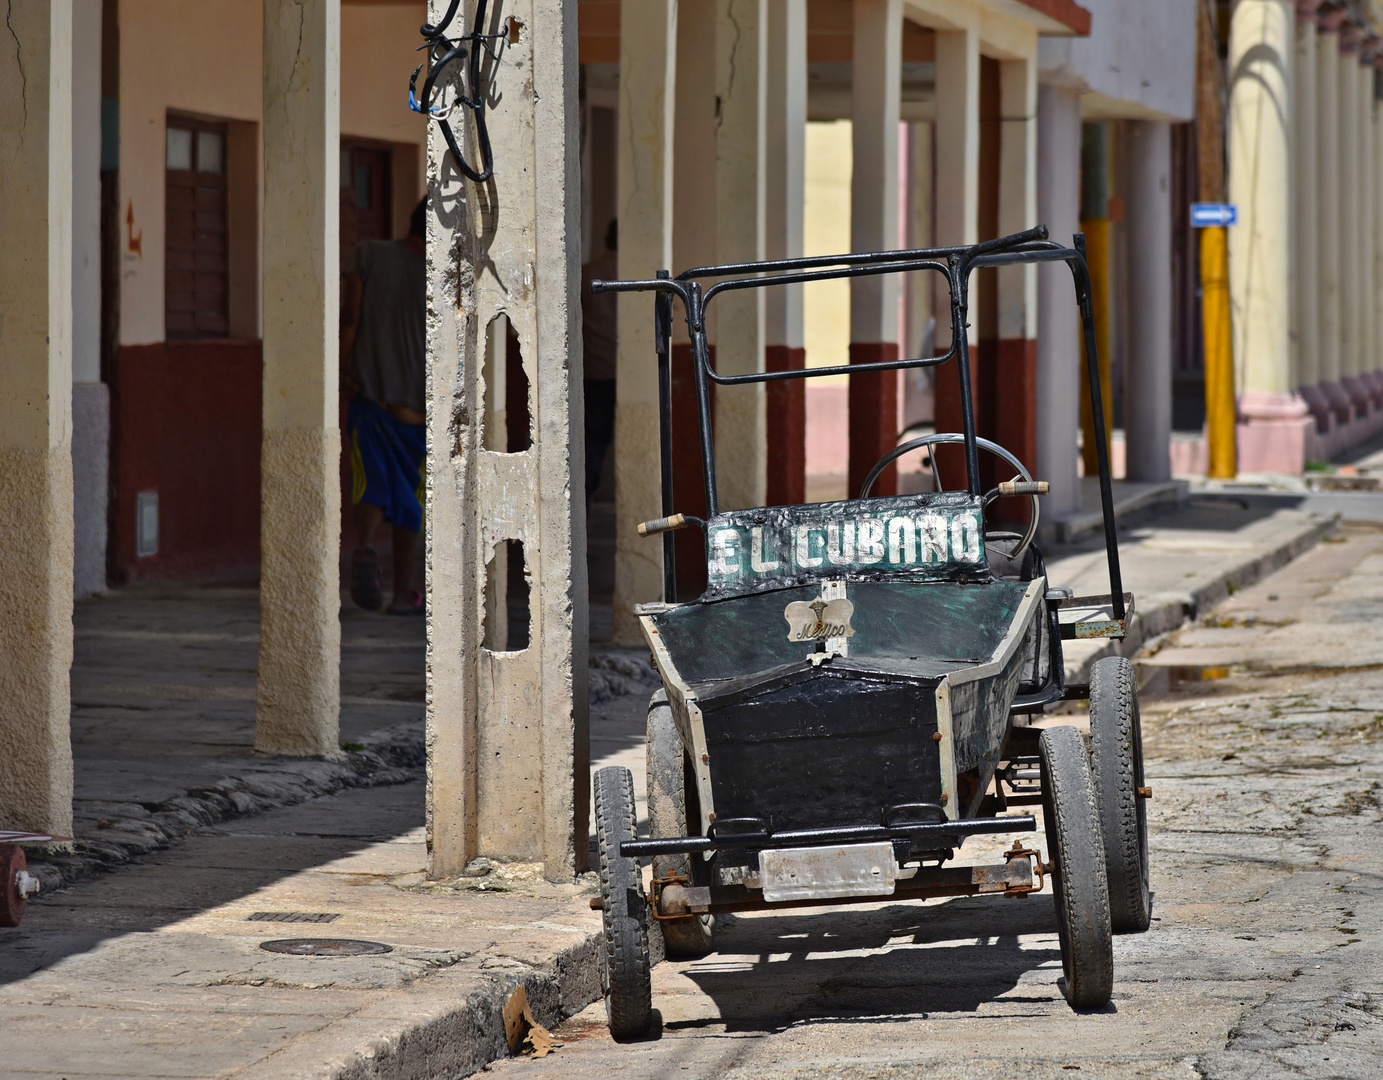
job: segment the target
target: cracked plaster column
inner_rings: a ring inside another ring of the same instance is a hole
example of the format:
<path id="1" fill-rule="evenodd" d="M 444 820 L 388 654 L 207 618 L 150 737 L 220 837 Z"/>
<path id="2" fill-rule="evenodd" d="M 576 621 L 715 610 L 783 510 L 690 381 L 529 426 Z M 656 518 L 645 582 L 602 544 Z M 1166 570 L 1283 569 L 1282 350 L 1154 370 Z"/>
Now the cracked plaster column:
<path id="1" fill-rule="evenodd" d="M 589 775 L 585 530 L 581 421 L 581 355 L 579 318 L 580 192 L 577 116 L 577 10 L 561 0 L 508 0 L 504 12 L 510 35 L 490 70 L 486 95 L 494 166 L 493 177 L 480 185 L 462 177 L 437 125 L 429 125 L 427 554 L 428 560 L 428 820 L 431 876 L 454 877 L 475 857 L 539 864 L 548 881 L 570 880 L 587 867 Z M 486 437 L 486 417 L 497 415 L 482 360 L 492 328 L 502 317 L 515 332 L 528 392 L 528 446 L 512 452 Z M 527 643 L 504 639 L 487 626 L 487 595 L 499 596 L 506 567 L 522 550 L 529 619 Z M 444 15 L 446 0 L 431 0 L 430 18 Z M 474 147 L 474 132 L 461 132 L 460 145 Z M 457 109 L 452 123 L 465 129 L 468 119 Z"/>
<path id="2" fill-rule="evenodd" d="M 767 59 L 768 15 L 767 0 L 717 0 L 716 51 L 716 95 L 718 108 L 715 228 L 718 263 L 737 263 L 764 259 L 765 243 Z M 717 387 L 715 398 L 715 444 L 719 500 L 724 509 L 765 505 L 767 498 L 767 425 L 765 383 Z M 716 368 L 721 374 L 736 375 L 763 372 L 765 357 L 765 289 L 726 292 L 715 299 L 717 336 Z"/>
<path id="3" fill-rule="evenodd" d="M 265 0 L 263 11 L 264 92 L 263 413 L 261 524 L 261 623 L 255 745 L 263 753 L 339 756 L 340 660 L 340 439 L 338 386 L 339 284 L 339 164 L 340 4 L 334 0 Z"/>
<path id="4" fill-rule="evenodd" d="M 1129 289 L 1129 349 L 1125 383 L 1126 475 L 1130 481 L 1165 481 L 1171 479 L 1170 444 L 1172 401 L 1172 312 L 1171 125 L 1156 121 L 1132 121 L 1126 124 L 1128 165 L 1128 249 L 1136 255 L 1128 259 Z"/>
<path id="5" fill-rule="evenodd" d="M 1329 422 L 1328 402 L 1315 390 L 1319 379 L 1319 322 L 1317 229 L 1315 215 L 1317 200 L 1317 166 L 1316 89 L 1317 33 L 1315 15 L 1319 0 L 1298 0 L 1294 62 L 1293 95 L 1294 277 L 1296 329 L 1296 361 L 1294 381 L 1318 420 Z"/>
<path id="6" fill-rule="evenodd" d="M 1359 57 L 1359 33 L 1352 27 L 1345 27 L 1339 35 L 1340 51 L 1338 68 L 1339 182 L 1336 192 L 1340 217 L 1339 247 L 1340 339 L 1340 382 L 1349 396 L 1355 420 L 1365 420 L 1368 413 L 1368 395 L 1356 378 L 1360 370 L 1362 313 L 1359 272 L 1360 258 L 1359 213 L 1361 150 L 1359 143 L 1358 61 Z"/>
<path id="7" fill-rule="evenodd" d="M 1234 314 L 1235 358 L 1240 358 L 1238 446 L 1240 471 L 1298 473 L 1304 468 L 1307 430 L 1311 422 L 1306 405 L 1291 386 L 1290 312 L 1291 308 L 1290 260 L 1292 245 L 1291 135 L 1292 61 L 1295 49 L 1294 10 L 1285 0 L 1240 0 L 1233 14 L 1230 41 L 1231 100 L 1230 109 L 1230 200 L 1241 208 L 1239 224 L 1230 230 L 1230 289 Z"/>
<path id="8" fill-rule="evenodd" d="M 1050 493 L 1043 502 L 1043 513 L 1053 520 L 1081 511 L 1078 435 L 1080 428 L 1081 363 L 1082 359 L 1079 314 L 1075 303 L 1070 270 L 1063 263 L 1037 267 L 1038 325 L 1036 395 L 1038 416 L 1037 435 L 1037 476 L 1050 484 Z M 1043 84 L 1038 94 L 1038 216 L 1056 242 L 1068 245 L 1079 228 L 1081 121 L 1079 88 Z"/>
<path id="9" fill-rule="evenodd" d="M 852 119 L 853 165 L 851 187 L 851 250 L 858 253 L 898 248 L 899 135 L 903 14 L 902 0 L 855 0 L 853 9 Z M 849 376 L 849 433 L 848 496 L 855 497 L 873 465 L 897 444 L 899 375 L 894 370 Z M 849 362 L 855 364 L 897 360 L 899 353 L 899 280 L 897 274 L 851 278 Z M 897 466 L 891 466 L 878 476 L 871 494 L 878 496 L 897 493 Z"/>
<path id="10" fill-rule="evenodd" d="M 73 780 L 70 740 L 70 672 L 73 650 L 73 481 L 71 452 L 72 304 L 72 6 L 69 0 L 15 4 L 7 16 L 8 39 L 0 54 L 0 289 L 0 553 L 0 826 L 64 834 L 71 832 Z"/>
<path id="11" fill-rule="evenodd" d="M 647 278 L 661 269 L 673 270 L 673 184 L 674 112 L 677 102 L 678 3 L 674 0 L 642 0 L 621 6 L 618 208 L 620 239 L 618 262 L 621 278 Z M 632 605 L 662 598 L 662 543 L 637 535 L 637 523 L 661 515 L 658 380 L 652 298 L 643 293 L 618 295 L 618 368 L 615 447 L 616 545 L 614 639 L 623 644 L 644 643 Z"/>
<path id="12" fill-rule="evenodd" d="M 1332 420 L 1327 452 L 1336 450 L 1341 427 L 1349 425 L 1353 409 L 1347 393 L 1340 384 L 1341 371 L 1341 213 L 1338 196 L 1340 181 L 1339 139 L 1341 134 L 1339 108 L 1340 26 L 1345 12 L 1337 10 L 1320 15 L 1318 22 L 1316 64 L 1316 96 L 1317 198 L 1315 203 L 1318 265 L 1318 360 L 1319 394 L 1328 404 Z"/>
<path id="13" fill-rule="evenodd" d="M 767 62 L 768 66 L 765 129 L 765 258 L 772 259 L 798 258 L 803 253 L 807 100 L 807 0 L 768 0 Z M 806 380 L 796 379 L 766 384 L 767 501 L 771 506 L 805 501 Z M 800 284 L 765 291 L 765 367 L 769 370 L 799 369 L 805 366 L 803 289 Z"/>
<path id="14" fill-rule="evenodd" d="M 1032 470 L 1038 467 L 1037 364 L 1037 265 L 1003 267 L 998 270 L 997 311 L 998 341 L 997 370 L 1007 389 L 995 397 L 996 428 L 1004 433 L 1002 442 Z M 1027 58 L 1000 62 L 1000 157 L 998 233 L 1006 236 L 1037 225 L 1037 146 L 1038 135 L 1037 42 L 1033 41 Z"/>

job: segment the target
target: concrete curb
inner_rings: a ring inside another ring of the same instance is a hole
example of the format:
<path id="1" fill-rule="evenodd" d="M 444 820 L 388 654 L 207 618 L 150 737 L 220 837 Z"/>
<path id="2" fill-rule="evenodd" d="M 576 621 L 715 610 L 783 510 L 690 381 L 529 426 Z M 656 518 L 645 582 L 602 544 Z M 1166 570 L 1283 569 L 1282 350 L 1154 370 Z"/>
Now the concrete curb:
<path id="1" fill-rule="evenodd" d="M 1133 656 L 1147 642 L 1195 620 L 1203 612 L 1220 603 L 1234 592 L 1257 582 L 1286 565 L 1316 545 L 1321 538 L 1335 531 L 1342 519 L 1336 514 L 1303 525 L 1270 547 L 1223 571 L 1186 593 L 1162 593 L 1139 599 L 1128 637 L 1121 641 L 1067 642 L 1065 653 L 1067 682 L 1088 682 L 1094 661 L 1110 655 Z"/>
<path id="2" fill-rule="evenodd" d="M 427 976 L 402 991 L 301 1039 L 254 1065 L 231 1074 L 240 1080 L 459 1080 L 509 1055 L 502 1010 L 517 986 L 524 985 L 535 1019 L 550 1028 L 600 997 L 599 964 L 600 934 L 581 935 L 542 966 L 530 966 L 514 960 L 490 959 L 474 965 L 462 964 Z"/>
<path id="3" fill-rule="evenodd" d="M 123 803 L 118 824 L 76 837 L 67 850 L 31 848 L 29 870 L 41 879 L 45 893 L 74 884 L 99 872 L 110 870 L 152 852 L 167 848 L 199 828 L 257 814 L 347 789 L 402 783 L 422 778 L 426 752 L 421 734 L 394 728 L 373 735 L 364 749 L 347 752 L 340 761 L 317 758 L 267 758 L 234 775 L 155 804 Z"/>

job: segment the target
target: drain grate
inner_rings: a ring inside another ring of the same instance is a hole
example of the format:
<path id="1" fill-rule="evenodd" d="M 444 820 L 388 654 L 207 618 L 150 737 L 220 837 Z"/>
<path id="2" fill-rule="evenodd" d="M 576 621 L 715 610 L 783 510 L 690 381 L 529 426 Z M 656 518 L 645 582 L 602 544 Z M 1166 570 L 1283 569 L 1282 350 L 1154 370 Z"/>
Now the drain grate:
<path id="1" fill-rule="evenodd" d="M 246 921 L 296 923 L 330 923 L 342 917 L 341 913 L 278 912 L 256 912 L 247 917 Z"/>
<path id="2" fill-rule="evenodd" d="M 319 938 L 281 939 L 261 942 L 260 948 L 272 952 L 300 956 L 348 956 L 392 953 L 392 948 L 386 944 L 362 940 Z"/>

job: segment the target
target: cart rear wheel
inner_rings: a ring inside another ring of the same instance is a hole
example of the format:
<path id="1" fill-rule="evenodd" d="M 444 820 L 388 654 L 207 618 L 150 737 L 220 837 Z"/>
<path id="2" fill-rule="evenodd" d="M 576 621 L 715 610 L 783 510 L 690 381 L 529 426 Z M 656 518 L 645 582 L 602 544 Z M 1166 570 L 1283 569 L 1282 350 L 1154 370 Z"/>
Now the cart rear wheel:
<path id="1" fill-rule="evenodd" d="M 658 691 L 651 701 L 647 721 L 647 783 L 650 836 L 656 838 L 689 836 L 687 757 L 682 738 L 664 691 Z M 667 955 L 679 957 L 701 957 L 712 950 L 715 917 L 704 915 L 675 920 L 658 919 Z M 674 875 L 696 885 L 704 885 L 706 862 L 699 856 L 681 853 L 653 857 L 654 878 L 667 878 Z"/>
<path id="2" fill-rule="evenodd" d="M 27 909 L 27 897 L 19 889 L 19 875 L 27 870 L 26 856 L 22 848 L 17 845 L 0 845 L 0 927 L 18 927 Z"/>
<path id="3" fill-rule="evenodd" d="M 1081 733 L 1071 726 L 1046 729 L 1039 740 L 1043 808 L 1067 999 L 1074 1008 L 1097 1008 L 1107 1003 L 1112 993 L 1113 960 L 1109 905 L 1103 850 L 1087 753 Z"/>
<path id="4" fill-rule="evenodd" d="M 636 859 L 620 855 L 619 844 L 635 837 L 636 820 L 632 774 L 624 767 L 609 767 L 599 770 L 594 776 L 594 798 L 603 909 L 604 944 L 602 970 L 602 981 L 610 1032 L 616 1038 L 635 1036 L 645 1031 L 651 1019 L 651 974 L 648 933 L 648 907 L 644 893 L 641 869 Z"/>
<path id="5" fill-rule="evenodd" d="M 1149 879 L 1146 803 L 1138 794 L 1144 783 L 1143 761 L 1136 678 L 1132 663 L 1125 657 L 1106 657 L 1096 662 L 1092 669 L 1090 707 L 1091 763 L 1105 849 L 1112 927 L 1115 932 L 1143 932 L 1150 926 L 1152 901 Z"/>

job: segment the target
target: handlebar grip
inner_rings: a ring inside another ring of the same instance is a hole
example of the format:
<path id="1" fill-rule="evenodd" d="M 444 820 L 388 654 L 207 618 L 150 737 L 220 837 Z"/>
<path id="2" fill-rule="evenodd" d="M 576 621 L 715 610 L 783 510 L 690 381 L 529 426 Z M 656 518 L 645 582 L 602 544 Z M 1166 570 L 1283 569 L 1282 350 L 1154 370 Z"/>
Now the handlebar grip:
<path id="1" fill-rule="evenodd" d="M 680 530 L 687 525 L 686 516 L 681 513 L 640 523 L 637 527 L 638 534 L 642 537 L 646 537 L 664 532 Z"/>
<path id="2" fill-rule="evenodd" d="M 1015 480 L 998 483 L 998 493 L 1000 497 L 1019 496 L 1044 495 L 1049 494 L 1050 484 L 1045 481 L 1021 481 Z"/>

